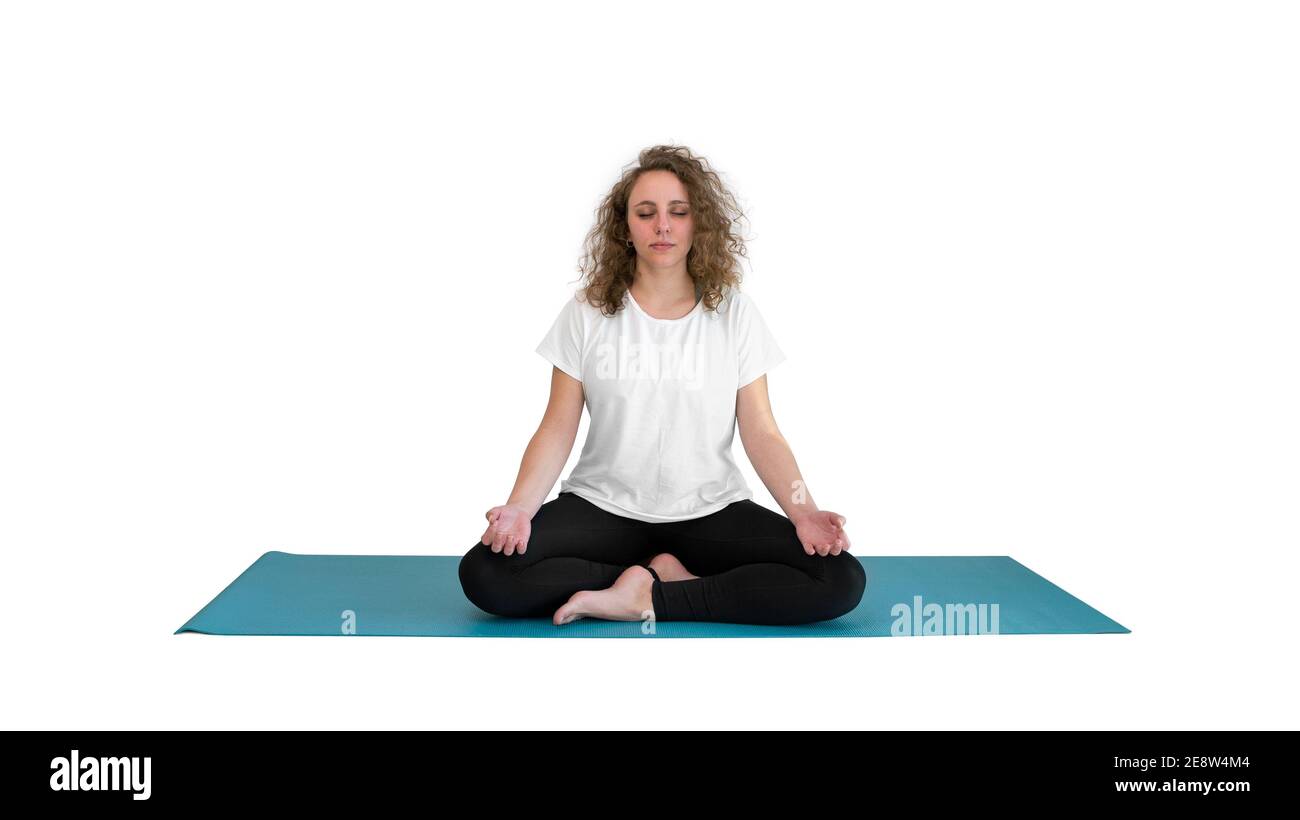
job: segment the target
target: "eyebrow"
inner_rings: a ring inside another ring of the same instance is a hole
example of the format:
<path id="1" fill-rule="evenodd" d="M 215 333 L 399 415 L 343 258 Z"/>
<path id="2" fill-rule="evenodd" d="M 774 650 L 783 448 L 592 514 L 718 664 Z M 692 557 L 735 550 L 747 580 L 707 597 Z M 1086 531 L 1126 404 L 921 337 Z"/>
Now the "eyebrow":
<path id="1" fill-rule="evenodd" d="M 632 207 L 639 207 L 643 205 L 649 205 L 653 206 L 657 204 L 649 200 L 643 200 Z M 689 205 L 689 202 L 684 200 L 673 200 L 667 204 L 670 206 L 678 204 L 685 204 Z"/>

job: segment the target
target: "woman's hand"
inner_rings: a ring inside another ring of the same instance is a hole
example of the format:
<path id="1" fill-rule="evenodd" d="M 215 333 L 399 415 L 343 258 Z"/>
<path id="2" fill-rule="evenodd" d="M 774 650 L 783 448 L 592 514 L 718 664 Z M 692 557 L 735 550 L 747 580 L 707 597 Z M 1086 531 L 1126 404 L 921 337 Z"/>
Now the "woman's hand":
<path id="1" fill-rule="evenodd" d="M 509 504 L 492 507 L 485 514 L 489 524 L 480 540 L 481 544 L 490 545 L 493 553 L 503 552 L 508 556 L 516 551 L 521 555 L 525 553 L 530 535 L 532 514 L 522 506 Z"/>
<path id="2" fill-rule="evenodd" d="M 825 510 L 819 510 L 800 517 L 795 522 L 797 536 L 802 544 L 806 553 L 811 556 L 815 553 L 824 556 L 829 555 L 838 555 L 843 550 L 849 549 L 850 542 L 842 527 L 847 518 L 836 513 Z"/>

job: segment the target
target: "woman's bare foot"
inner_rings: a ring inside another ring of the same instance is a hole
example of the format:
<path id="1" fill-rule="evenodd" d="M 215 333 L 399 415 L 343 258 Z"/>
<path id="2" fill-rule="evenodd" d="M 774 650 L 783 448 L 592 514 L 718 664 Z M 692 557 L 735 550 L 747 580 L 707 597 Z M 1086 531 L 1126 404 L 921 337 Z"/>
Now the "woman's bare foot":
<path id="1" fill-rule="evenodd" d="M 612 586 L 603 590 L 583 590 L 577 592 L 553 614 L 553 623 L 558 626 L 589 616 L 607 620 L 632 621 L 641 620 L 654 614 L 651 591 L 654 578 L 644 566 L 634 565 L 624 570 Z"/>
<path id="2" fill-rule="evenodd" d="M 686 568 L 676 557 L 669 553 L 660 553 L 653 557 L 649 563 L 659 575 L 661 580 L 665 582 L 695 579 L 699 577 L 689 572 Z"/>

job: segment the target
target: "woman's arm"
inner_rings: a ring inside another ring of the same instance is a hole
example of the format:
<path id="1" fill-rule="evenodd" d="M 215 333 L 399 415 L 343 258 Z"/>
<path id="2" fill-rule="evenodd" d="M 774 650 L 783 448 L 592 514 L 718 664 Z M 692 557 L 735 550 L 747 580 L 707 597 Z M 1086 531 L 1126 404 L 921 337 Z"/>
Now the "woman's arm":
<path id="1" fill-rule="evenodd" d="M 522 505 L 532 514 L 538 510 L 553 487 L 570 455 L 575 442 L 584 404 L 582 383 L 553 366 L 549 401 L 543 417 L 525 450 L 513 489 L 506 503 Z"/>
<path id="2" fill-rule="evenodd" d="M 512 491 L 506 503 L 490 509 L 486 514 L 489 525 L 481 539 L 482 543 L 491 545 L 495 553 L 504 550 L 507 555 L 517 551 L 524 554 L 531 528 L 529 523 L 554 485 L 570 455 L 575 441 L 584 404 L 583 383 L 553 366 L 550 395 L 547 407 L 539 426 L 526 447 Z"/>
<path id="3" fill-rule="evenodd" d="M 775 500 L 793 523 L 808 553 L 835 554 L 849 547 L 849 541 L 842 528 L 847 518 L 836 513 L 819 510 L 808 491 L 790 447 L 778 427 L 771 409 L 767 386 L 767 378 L 765 374 L 737 391 L 736 415 L 742 445 L 756 472 Z"/>

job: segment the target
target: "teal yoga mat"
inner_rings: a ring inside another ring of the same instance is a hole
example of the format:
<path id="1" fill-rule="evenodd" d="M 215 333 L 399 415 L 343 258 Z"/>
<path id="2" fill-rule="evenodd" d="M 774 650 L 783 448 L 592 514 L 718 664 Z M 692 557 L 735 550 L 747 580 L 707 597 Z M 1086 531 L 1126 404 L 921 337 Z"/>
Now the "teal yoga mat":
<path id="1" fill-rule="evenodd" d="M 586 618 L 558 627 L 548 619 L 507 619 L 484 613 L 466 599 L 459 584 L 459 556 L 323 555 L 267 551 L 177 631 L 227 635 L 268 635 L 670 638 L 959 636 L 1005 634 L 1129 633 L 1126 628 L 1008 556 L 856 556 L 866 570 L 868 586 L 857 609 L 835 620 L 795 626 L 771 626 L 706 622 L 620 622 Z"/>

